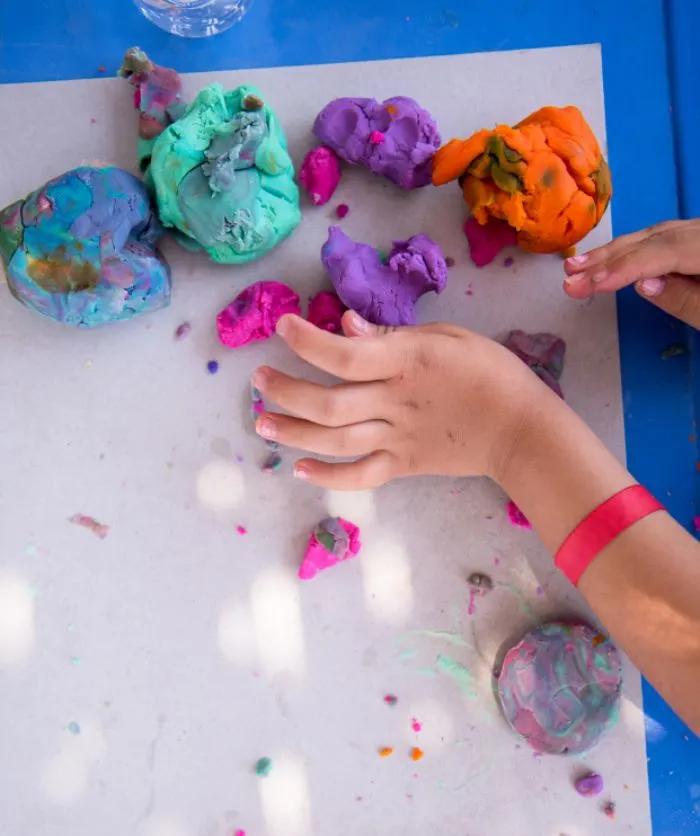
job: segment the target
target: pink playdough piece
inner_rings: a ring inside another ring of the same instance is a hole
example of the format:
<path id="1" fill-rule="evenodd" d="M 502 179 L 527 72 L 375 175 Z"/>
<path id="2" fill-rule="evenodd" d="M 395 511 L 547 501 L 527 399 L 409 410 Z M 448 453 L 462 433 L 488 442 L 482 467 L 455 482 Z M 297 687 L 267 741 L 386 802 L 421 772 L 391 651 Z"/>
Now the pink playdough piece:
<path id="1" fill-rule="evenodd" d="M 252 284 L 243 291 L 225 308 L 217 315 L 217 326 L 220 342 L 227 347 L 236 348 L 255 341 L 266 340 L 274 334 L 276 323 L 285 314 L 301 314 L 299 297 L 292 289 L 283 283 L 272 281 L 265 281 Z"/>
<path id="2" fill-rule="evenodd" d="M 506 507 L 507 515 L 512 526 L 524 528 L 530 530 L 532 529 L 532 525 L 524 514 L 513 500 L 509 500 Z"/>
<path id="3" fill-rule="evenodd" d="M 330 291 L 321 291 L 309 300 L 308 316 L 307 320 L 319 328 L 335 334 L 341 334 L 342 330 L 341 319 L 343 314 L 347 309 L 336 294 Z"/>
<path id="4" fill-rule="evenodd" d="M 310 150 L 306 155 L 302 163 L 299 174 L 299 179 L 302 185 L 308 193 L 312 203 L 319 206 L 327 203 L 337 188 L 340 178 L 340 172 L 339 159 L 333 150 L 326 146 L 320 146 Z"/>
<path id="5" fill-rule="evenodd" d="M 303 580 L 313 579 L 319 572 L 332 567 L 341 562 L 351 558 L 359 553 L 361 546 L 359 537 L 360 531 L 358 527 L 340 517 L 324 519 L 315 530 L 311 533 L 305 555 L 298 573 L 298 577 Z"/>
<path id="6" fill-rule="evenodd" d="M 464 231 L 469 243 L 471 260 L 478 267 L 483 267 L 489 264 L 496 258 L 503 248 L 517 245 L 517 233 L 509 224 L 503 221 L 490 217 L 486 224 L 482 225 L 471 216 L 464 224 Z"/>

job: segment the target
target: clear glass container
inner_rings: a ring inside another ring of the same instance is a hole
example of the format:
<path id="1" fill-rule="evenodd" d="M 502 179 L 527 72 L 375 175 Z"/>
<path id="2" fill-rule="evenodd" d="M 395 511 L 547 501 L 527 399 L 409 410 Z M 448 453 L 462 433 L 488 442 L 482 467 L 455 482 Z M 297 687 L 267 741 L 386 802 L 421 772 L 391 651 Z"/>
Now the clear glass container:
<path id="1" fill-rule="evenodd" d="M 242 19 L 252 4 L 253 0 L 134 0 L 136 6 L 149 20 L 170 33 L 184 37 L 196 38 L 214 35 L 224 31 Z"/>

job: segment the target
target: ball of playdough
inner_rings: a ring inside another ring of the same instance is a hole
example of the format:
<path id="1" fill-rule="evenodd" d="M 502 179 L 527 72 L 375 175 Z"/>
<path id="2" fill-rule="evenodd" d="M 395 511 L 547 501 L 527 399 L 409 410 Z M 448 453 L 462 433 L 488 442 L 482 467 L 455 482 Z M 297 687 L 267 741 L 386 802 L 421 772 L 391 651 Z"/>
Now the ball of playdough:
<path id="1" fill-rule="evenodd" d="M 585 625 L 550 622 L 531 630 L 506 654 L 497 684 L 497 692 L 505 718 L 514 730 L 531 746 L 538 751 L 553 754 L 579 754 L 593 747 L 616 723 L 622 683 L 621 660 L 617 650 L 607 638 Z"/>
<path id="2" fill-rule="evenodd" d="M 403 189 L 412 189 L 428 185 L 431 181 L 432 158 L 440 145 L 441 139 L 436 123 L 430 113 L 409 97 L 395 96 L 380 103 L 370 98 L 339 98 L 332 101 L 318 114 L 313 129 L 315 135 L 347 162 L 361 164 L 374 173 L 386 177 Z"/>
<path id="3" fill-rule="evenodd" d="M 301 314 L 299 296 L 288 286 L 279 282 L 269 281 L 254 283 L 244 290 L 224 309 L 217 315 L 217 328 L 220 340 L 223 345 L 233 348 L 242 346 L 251 342 L 269 339 L 274 334 L 277 321 L 285 314 Z"/>
<path id="4" fill-rule="evenodd" d="M 163 231 L 151 208 L 145 187 L 135 176 L 118 168 L 106 167 L 82 167 L 66 172 L 0 212 L 0 252 L 11 293 L 26 306 L 55 320 L 81 327 L 90 327 L 126 319 L 164 307 L 169 303 L 171 286 L 168 265 L 154 248 Z"/>
<path id="5" fill-rule="evenodd" d="M 322 520 L 310 535 L 304 558 L 298 572 L 298 577 L 303 580 L 309 580 L 313 578 L 320 572 L 356 556 L 361 549 L 360 530 L 356 525 L 340 517 L 333 517 Z"/>
<path id="6" fill-rule="evenodd" d="M 321 253 L 321 259 L 341 301 L 349 308 L 356 311 L 368 321 L 377 324 L 398 326 L 415 324 L 415 304 L 423 294 L 432 291 L 439 293 L 445 288 L 448 274 L 446 263 L 439 246 L 424 234 L 416 235 L 405 241 L 395 241 L 385 264 L 377 250 L 369 245 L 353 242 L 338 226 L 332 226 Z"/>
<path id="7" fill-rule="evenodd" d="M 164 225 L 174 228 L 181 243 L 191 249 L 203 248 L 214 261 L 233 264 L 246 263 L 267 253 L 288 236 L 300 222 L 299 195 L 285 137 L 274 113 L 265 103 L 260 92 L 253 87 L 243 86 L 226 92 L 220 84 L 212 84 L 201 91 L 179 119 L 166 127 L 154 140 L 146 180 L 155 190 L 160 218 Z"/>
<path id="8" fill-rule="evenodd" d="M 564 251 L 577 243 L 594 228 L 603 216 L 612 195 L 610 172 L 594 134 L 581 113 L 576 107 L 543 107 L 514 126 L 500 125 L 492 130 L 482 129 L 466 140 L 453 139 L 439 150 L 433 160 L 433 183 L 438 186 L 458 178 L 472 215 L 479 224 L 486 224 L 490 217 L 506 221 L 517 233 L 518 243 L 523 249 L 539 253 Z"/>
<path id="9" fill-rule="evenodd" d="M 299 172 L 299 178 L 302 185 L 308 193 L 311 201 L 315 205 L 324 205 L 330 200 L 338 185 L 340 178 L 340 168 L 338 158 L 333 150 L 323 145 L 312 149 L 306 154 Z"/>

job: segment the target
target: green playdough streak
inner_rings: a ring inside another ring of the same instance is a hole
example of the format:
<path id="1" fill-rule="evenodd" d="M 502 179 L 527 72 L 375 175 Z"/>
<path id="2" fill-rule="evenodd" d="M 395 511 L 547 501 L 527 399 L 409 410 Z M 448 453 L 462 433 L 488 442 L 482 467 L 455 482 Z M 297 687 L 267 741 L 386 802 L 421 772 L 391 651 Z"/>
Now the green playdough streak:
<path id="1" fill-rule="evenodd" d="M 188 248 L 203 248 L 215 262 L 237 264 L 246 263 L 267 253 L 293 231 L 300 221 L 299 192 L 294 180 L 294 171 L 282 129 L 273 111 L 265 104 L 261 92 L 246 85 L 227 92 L 218 84 L 212 84 L 201 91 L 179 119 L 167 127 L 155 140 L 146 179 L 156 192 L 160 221 L 180 232 L 179 239 Z"/>
<path id="2" fill-rule="evenodd" d="M 453 659 L 447 656 L 439 655 L 437 659 L 436 666 L 437 670 L 449 676 L 455 680 L 466 697 L 470 700 L 476 700 L 478 696 L 476 690 L 474 677 L 465 666 Z"/>

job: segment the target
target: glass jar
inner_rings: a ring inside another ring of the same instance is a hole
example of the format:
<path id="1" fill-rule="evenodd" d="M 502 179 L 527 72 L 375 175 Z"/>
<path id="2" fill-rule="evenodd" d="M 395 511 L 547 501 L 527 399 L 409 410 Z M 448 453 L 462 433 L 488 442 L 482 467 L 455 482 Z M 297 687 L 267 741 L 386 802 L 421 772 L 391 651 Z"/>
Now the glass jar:
<path id="1" fill-rule="evenodd" d="M 224 31 L 242 19 L 252 4 L 253 0 L 134 0 L 136 6 L 149 20 L 170 33 L 184 37 L 196 38 L 214 35 Z"/>

